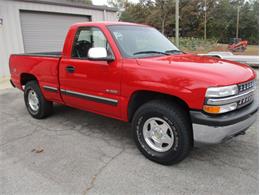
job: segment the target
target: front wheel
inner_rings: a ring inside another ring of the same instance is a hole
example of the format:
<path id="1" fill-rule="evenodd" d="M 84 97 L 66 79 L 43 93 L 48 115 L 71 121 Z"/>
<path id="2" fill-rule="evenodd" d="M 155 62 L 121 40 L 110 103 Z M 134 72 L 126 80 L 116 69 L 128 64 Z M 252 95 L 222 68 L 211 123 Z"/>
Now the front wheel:
<path id="1" fill-rule="evenodd" d="M 189 120 L 188 116 L 178 104 L 166 102 L 166 101 L 155 100 L 147 103 L 140 107 L 135 114 L 133 120 L 133 132 L 135 141 L 140 151 L 149 159 L 153 161 L 157 162 L 161 164 L 168 165 L 177 163 L 184 159 L 188 154 L 191 148 L 192 144 L 192 133 L 191 124 Z"/>

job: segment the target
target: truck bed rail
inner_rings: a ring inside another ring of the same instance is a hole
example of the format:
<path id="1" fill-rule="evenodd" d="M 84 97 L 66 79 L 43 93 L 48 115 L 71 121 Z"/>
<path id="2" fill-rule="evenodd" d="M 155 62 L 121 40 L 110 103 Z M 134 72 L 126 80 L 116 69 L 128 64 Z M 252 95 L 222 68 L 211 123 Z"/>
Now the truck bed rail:
<path id="1" fill-rule="evenodd" d="M 13 55 L 26 56 L 36 56 L 49 57 L 53 57 L 57 58 L 61 57 L 62 53 L 63 52 L 39 52 L 35 53 L 29 53 L 15 54 Z"/>

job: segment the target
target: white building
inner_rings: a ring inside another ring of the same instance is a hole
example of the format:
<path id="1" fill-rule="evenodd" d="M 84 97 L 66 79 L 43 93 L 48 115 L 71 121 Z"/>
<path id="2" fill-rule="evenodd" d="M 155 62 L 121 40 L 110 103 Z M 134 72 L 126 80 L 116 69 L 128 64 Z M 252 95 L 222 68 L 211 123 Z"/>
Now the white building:
<path id="1" fill-rule="evenodd" d="M 0 0 L 0 77 L 9 77 L 9 70 L 8 63 L 10 54 L 15 53 L 41 52 L 48 51 L 61 51 L 62 49 L 64 40 L 68 29 L 70 25 L 76 22 L 93 21 L 116 21 L 117 19 L 116 9 L 102 6 L 87 5 L 83 3 L 66 0 Z"/>

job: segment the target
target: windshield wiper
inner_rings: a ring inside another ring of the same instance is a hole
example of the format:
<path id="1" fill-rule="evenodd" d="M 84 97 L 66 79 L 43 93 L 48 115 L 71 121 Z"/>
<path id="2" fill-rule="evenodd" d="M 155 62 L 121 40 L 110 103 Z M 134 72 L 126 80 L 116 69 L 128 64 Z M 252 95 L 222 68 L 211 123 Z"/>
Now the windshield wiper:
<path id="1" fill-rule="evenodd" d="M 168 54 L 171 53 L 184 53 L 182 51 L 178 50 L 167 50 L 164 52 Z"/>
<path id="2" fill-rule="evenodd" d="M 169 55 L 169 53 L 157 51 L 139 51 L 141 52 L 136 52 L 132 55 L 145 54 L 152 54 L 153 53 L 158 54 Z"/>

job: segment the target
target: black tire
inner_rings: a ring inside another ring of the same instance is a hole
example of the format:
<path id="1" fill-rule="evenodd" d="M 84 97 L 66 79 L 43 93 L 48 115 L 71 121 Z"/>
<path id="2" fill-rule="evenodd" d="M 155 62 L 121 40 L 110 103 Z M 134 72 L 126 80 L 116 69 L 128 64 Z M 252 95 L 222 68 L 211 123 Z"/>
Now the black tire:
<path id="1" fill-rule="evenodd" d="M 141 106 L 136 112 L 133 117 L 132 126 L 134 138 L 138 148 L 144 155 L 146 157 L 151 160 L 164 165 L 168 165 L 175 164 L 183 160 L 188 154 L 192 146 L 192 139 L 193 139 L 191 123 L 188 115 L 181 106 L 173 102 L 169 102 L 162 100 L 153 100 Z M 174 142 L 172 146 L 167 151 L 163 152 L 159 152 L 151 148 L 145 140 L 143 130 L 144 125 L 147 120 L 154 117 L 162 119 L 167 122 L 172 129 Z"/>
<path id="2" fill-rule="evenodd" d="M 53 110 L 53 103 L 49 101 L 46 100 L 43 95 L 37 82 L 38 81 L 31 81 L 27 83 L 26 83 L 24 91 L 24 99 L 26 107 L 29 113 L 33 118 L 40 119 L 44 118 L 52 114 Z M 39 109 L 35 110 L 30 106 L 28 98 L 29 94 L 30 91 L 36 94 L 36 96 L 39 102 L 37 105 L 38 105 L 38 108 Z"/>

